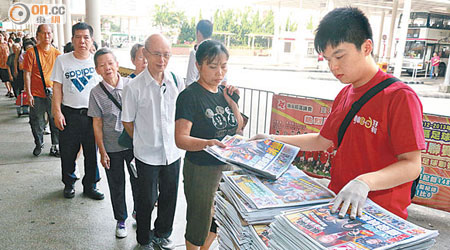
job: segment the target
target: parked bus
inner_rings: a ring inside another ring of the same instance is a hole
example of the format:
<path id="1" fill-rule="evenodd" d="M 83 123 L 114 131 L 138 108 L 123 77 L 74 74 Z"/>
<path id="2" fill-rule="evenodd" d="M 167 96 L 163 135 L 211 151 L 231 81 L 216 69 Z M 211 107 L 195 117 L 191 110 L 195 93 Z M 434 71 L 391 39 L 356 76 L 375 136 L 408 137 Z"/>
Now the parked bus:
<path id="1" fill-rule="evenodd" d="M 450 53 L 450 14 L 437 13 L 431 12 L 411 12 L 410 15 L 410 23 L 409 23 L 402 67 L 402 71 L 406 71 L 408 74 L 412 75 L 416 69 L 417 74 L 428 74 L 431 69 L 431 65 L 430 61 L 433 56 L 434 51 L 440 56 L 441 60 L 439 67 L 439 76 L 444 76 L 446 68 L 448 65 L 448 60 Z"/>

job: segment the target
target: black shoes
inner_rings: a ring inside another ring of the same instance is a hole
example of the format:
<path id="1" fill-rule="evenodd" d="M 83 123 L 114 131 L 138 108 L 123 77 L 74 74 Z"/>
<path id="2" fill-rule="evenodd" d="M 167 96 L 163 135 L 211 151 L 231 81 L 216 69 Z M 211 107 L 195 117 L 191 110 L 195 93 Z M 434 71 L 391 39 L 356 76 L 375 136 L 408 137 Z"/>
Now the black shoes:
<path id="1" fill-rule="evenodd" d="M 64 197 L 67 198 L 73 198 L 75 195 L 75 190 L 73 186 L 65 186 L 63 193 Z"/>
<path id="2" fill-rule="evenodd" d="M 33 155 L 35 156 L 39 156 L 41 154 L 42 150 L 42 149 L 44 146 L 44 144 L 43 144 L 39 146 L 38 145 L 36 146 L 35 147 L 33 151 Z"/>
<path id="3" fill-rule="evenodd" d="M 104 198 L 104 194 L 97 189 L 96 188 L 92 188 L 92 189 L 85 190 L 83 191 L 84 195 L 92 199 L 97 200 L 103 200 Z"/>
<path id="4" fill-rule="evenodd" d="M 60 158 L 58 157 L 60 157 L 60 153 L 58 148 L 57 145 L 52 145 L 52 147 L 51 147 L 49 155 L 52 156 Z"/>

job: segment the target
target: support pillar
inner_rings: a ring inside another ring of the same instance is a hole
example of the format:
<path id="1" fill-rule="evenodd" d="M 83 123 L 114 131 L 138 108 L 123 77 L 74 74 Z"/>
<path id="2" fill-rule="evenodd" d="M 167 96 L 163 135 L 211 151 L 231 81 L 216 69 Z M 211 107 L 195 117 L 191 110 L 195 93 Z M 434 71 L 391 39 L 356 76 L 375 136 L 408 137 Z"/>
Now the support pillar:
<path id="1" fill-rule="evenodd" d="M 397 55 L 395 59 L 395 65 L 394 74 L 392 74 L 398 78 L 399 78 L 401 74 L 402 67 L 403 61 L 404 56 L 403 55 L 405 48 L 407 34 L 409 23 L 411 8 L 411 1 L 413 0 L 404 0 L 403 13 L 401 23 L 401 27 L 399 37 L 399 42 L 397 50 Z"/>
<path id="2" fill-rule="evenodd" d="M 64 40 L 67 42 L 71 41 L 72 34 L 71 36 L 72 28 L 72 24 L 71 5 L 71 0 L 63 0 L 63 3 L 66 7 L 66 14 L 65 12 L 66 19 L 65 17 L 66 22 L 64 26 Z"/>
<path id="3" fill-rule="evenodd" d="M 381 19 L 381 23 L 380 26 L 378 39 L 377 43 L 376 54 L 376 61 L 379 62 L 381 57 L 380 56 L 380 49 L 382 42 L 383 31 L 385 16 L 385 11 L 382 11 Z"/>
<path id="4" fill-rule="evenodd" d="M 450 93 L 450 65 L 448 64 L 447 63 L 445 78 L 443 83 L 440 87 L 440 92 L 449 93 Z M 450 61 L 450 54 L 449 56 L 449 63 Z"/>
<path id="5" fill-rule="evenodd" d="M 390 29 L 388 39 L 388 43 L 386 55 L 386 62 L 390 63 L 389 62 L 391 54 L 392 42 L 393 44 L 394 37 L 393 37 L 395 26 L 397 14 L 398 6 L 398 0 L 394 0 L 393 4 L 391 20 Z M 403 51 L 400 52 L 403 53 Z"/>
<path id="6" fill-rule="evenodd" d="M 92 27 L 94 31 L 94 35 L 93 39 L 99 44 L 101 44 L 101 37 L 100 16 L 100 0 L 85 0 L 86 6 L 86 23 L 87 23 L 92 26 Z"/>

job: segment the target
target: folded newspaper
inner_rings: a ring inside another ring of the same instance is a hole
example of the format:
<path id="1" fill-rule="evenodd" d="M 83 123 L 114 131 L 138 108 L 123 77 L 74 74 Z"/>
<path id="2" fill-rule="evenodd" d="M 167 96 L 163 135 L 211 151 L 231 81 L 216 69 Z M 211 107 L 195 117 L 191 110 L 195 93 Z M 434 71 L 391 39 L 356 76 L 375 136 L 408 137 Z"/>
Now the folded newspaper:
<path id="1" fill-rule="evenodd" d="M 316 182 L 294 166 L 292 164 L 287 171 L 277 180 L 271 180 L 255 176 L 242 170 L 223 172 L 223 181 L 220 185 L 220 191 L 217 192 L 215 199 L 216 203 L 214 216 L 219 226 L 218 239 L 219 245 L 219 249 L 258 249 L 265 250 L 268 242 L 268 232 L 262 228 L 274 220 L 275 216 L 281 214 L 284 210 L 330 202 L 335 196 L 333 192 Z"/>
<path id="2" fill-rule="evenodd" d="M 208 147 L 204 150 L 221 161 L 237 165 L 257 175 L 272 179 L 276 179 L 286 171 L 298 153 L 300 149 L 294 146 L 270 139 L 262 140 L 249 141 L 244 137 L 237 135 L 233 136 L 227 136 L 221 141 L 228 147 L 222 148 L 217 146 Z"/>
<path id="3" fill-rule="evenodd" d="M 270 249 L 355 249 L 428 249 L 432 247 L 435 242 L 434 238 L 438 237 L 438 231 L 426 229 L 409 222 L 389 212 L 368 199 L 365 205 L 362 217 L 358 217 L 354 220 L 349 219 L 348 215 L 342 219 L 338 218 L 337 214 L 332 214 L 330 211 L 332 204 L 322 205 L 306 208 L 287 211 L 276 217 L 275 221 L 270 225 L 271 230 L 269 243 Z"/>

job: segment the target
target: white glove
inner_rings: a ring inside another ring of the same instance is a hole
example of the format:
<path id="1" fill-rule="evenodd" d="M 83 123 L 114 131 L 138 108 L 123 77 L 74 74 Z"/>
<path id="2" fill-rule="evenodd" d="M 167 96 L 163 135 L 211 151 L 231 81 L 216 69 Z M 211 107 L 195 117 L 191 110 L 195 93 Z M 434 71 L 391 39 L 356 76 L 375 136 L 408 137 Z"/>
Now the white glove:
<path id="1" fill-rule="evenodd" d="M 351 208 L 350 218 L 355 220 L 356 216 L 362 217 L 362 211 L 367 197 L 370 190 L 369 186 L 363 181 L 357 179 L 353 179 L 353 180 L 346 184 L 341 190 L 338 194 L 336 198 L 333 206 L 330 212 L 334 213 L 338 210 L 342 202 L 342 206 L 339 212 L 339 217 L 343 218 L 347 212 L 350 204 Z"/>
<path id="2" fill-rule="evenodd" d="M 273 138 L 273 136 L 272 135 L 264 134 L 256 134 L 256 135 L 250 138 L 249 141 L 258 140 L 274 139 Z"/>

